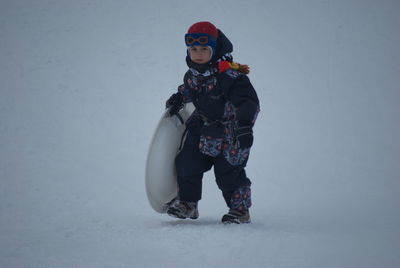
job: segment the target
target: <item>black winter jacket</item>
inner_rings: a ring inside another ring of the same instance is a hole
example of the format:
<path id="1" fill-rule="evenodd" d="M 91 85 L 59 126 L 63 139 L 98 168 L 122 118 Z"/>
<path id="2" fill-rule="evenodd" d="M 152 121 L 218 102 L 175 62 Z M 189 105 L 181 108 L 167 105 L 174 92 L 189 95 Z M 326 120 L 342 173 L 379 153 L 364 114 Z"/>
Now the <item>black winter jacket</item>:
<path id="1" fill-rule="evenodd" d="M 190 69 L 184 74 L 184 84 L 178 87 L 178 91 L 182 96 L 183 102 L 192 102 L 196 108 L 193 114 L 186 122 L 189 134 L 199 137 L 199 148 L 202 153 L 215 157 L 222 152 L 227 160 L 233 165 L 238 165 L 242 163 L 247 159 L 250 148 L 238 148 L 235 143 L 235 128 L 244 126 L 253 127 L 259 111 L 259 100 L 256 92 L 247 76 L 235 70 L 229 69 L 221 73 L 215 68 L 217 60 L 225 59 L 225 54 L 231 59 L 232 45 L 223 33 L 219 29 L 219 36 L 217 40 L 217 52 L 212 61 L 208 64 L 199 66 L 192 62 L 188 56 L 186 60 Z"/>
<path id="2" fill-rule="evenodd" d="M 197 76 L 190 70 L 184 75 L 184 85 L 179 87 L 179 91 L 183 96 L 184 102 L 193 102 L 198 112 L 204 116 L 208 121 L 223 121 L 230 118 L 224 118 L 227 102 L 229 102 L 235 107 L 235 118 L 240 125 L 253 126 L 256 116 L 259 110 L 259 100 L 255 90 L 252 85 L 247 76 L 233 70 L 228 70 L 221 74 L 212 75 L 208 77 Z"/>

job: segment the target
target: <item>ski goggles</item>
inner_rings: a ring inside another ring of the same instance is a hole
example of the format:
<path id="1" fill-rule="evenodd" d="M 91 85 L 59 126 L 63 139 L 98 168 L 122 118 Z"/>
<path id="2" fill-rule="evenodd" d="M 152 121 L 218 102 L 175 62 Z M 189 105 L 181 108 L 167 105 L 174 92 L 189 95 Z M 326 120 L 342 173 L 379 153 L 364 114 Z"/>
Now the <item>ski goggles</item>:
<path id="1" fill-rule="evenodd" d="M 211 36 L 207 34 L 186 34 L 185 37 L 185 42 L 187 46 L 194 46 L 198 45 L 203 46 L 210 46 L 214 48 L 215 48 L 216 44 L 216 43 L 215 39 Z"/>

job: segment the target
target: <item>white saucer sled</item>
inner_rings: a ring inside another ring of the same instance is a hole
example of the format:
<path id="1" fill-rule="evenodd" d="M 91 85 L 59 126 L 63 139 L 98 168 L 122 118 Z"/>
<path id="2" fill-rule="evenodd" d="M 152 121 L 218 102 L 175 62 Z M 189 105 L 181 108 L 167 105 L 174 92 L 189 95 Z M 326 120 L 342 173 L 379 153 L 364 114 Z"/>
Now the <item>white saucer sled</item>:
<path id="1" fill-rule="evenodd" d="M 170 116 L 167 109 L 163 114 L 156 128 L 151 141 L 147 157 L 145 176 L 146 193 L 151 206 L 156 212 L 165 213 L 167 208 L 166 204 L 168 203 L 177 196 L 177 186 L 175 164 L 175 158 L 178 152 L 182 137 L 185 127 L 184 123 L 195 109 L 192 103 L 189 103 L 179 112 L 180 118 L 176 115 Z"/>

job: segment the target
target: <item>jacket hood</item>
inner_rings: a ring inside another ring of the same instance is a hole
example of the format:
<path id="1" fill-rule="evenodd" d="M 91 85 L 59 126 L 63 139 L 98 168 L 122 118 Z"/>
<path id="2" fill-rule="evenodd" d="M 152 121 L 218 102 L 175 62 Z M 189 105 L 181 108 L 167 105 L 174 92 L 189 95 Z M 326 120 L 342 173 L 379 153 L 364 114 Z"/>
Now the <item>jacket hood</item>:
<path id="1" fill-rule="evenodd" d="M 226 36 L 220 29 L 218 29 L 217 48 L 217 50 L 216 55 L 213 55 L 212 61 L 216 62 L 218 59 L 222 58 L 225 54 L 234 52 L 233 51 L 233 46 L 229 39 Z"/>

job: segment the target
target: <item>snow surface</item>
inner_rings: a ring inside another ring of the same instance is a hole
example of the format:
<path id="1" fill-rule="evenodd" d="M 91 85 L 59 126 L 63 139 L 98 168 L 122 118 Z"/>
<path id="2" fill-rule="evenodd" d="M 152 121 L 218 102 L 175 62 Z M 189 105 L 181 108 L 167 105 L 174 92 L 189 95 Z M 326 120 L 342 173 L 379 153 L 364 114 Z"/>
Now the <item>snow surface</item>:
<path id="1" fill-rule="evenodd" d="M 400 1 L 387 0 L 227 1 L 164 1 L 0 0 L 0 268 L 33 267 L 261 267 L 400 267 L 400 166 L 400 109 L 398 103 L 400 99 Z M 223 30 L 234 44 L 236 61 L 251 65 L 250 78 L 259 94 L 262 110 L 255 129 L 256 140 L 247 171 L 253 183 L 252 225 L 224 226 L 218 223 L 226 208 L 211 173 L 204 177 L 203 199 L 200 204 L 200 218 L 196 221 L 175 220 L 152 210 L 145 195 L 144 174 L 146 154 L 152 133 L 163 110 L 164 102 L 181 82 L 185 71 L 183 34 L 191 24 L 200 20 L 210 20 Z"/>

